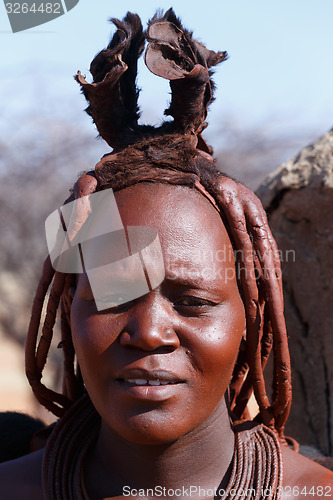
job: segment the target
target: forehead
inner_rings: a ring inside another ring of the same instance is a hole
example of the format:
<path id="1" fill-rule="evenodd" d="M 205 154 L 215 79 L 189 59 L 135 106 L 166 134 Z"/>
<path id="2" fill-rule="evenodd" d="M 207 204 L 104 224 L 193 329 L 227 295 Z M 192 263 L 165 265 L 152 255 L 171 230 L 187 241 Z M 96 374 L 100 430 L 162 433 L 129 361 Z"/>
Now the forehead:
<path id="1" fill-rule="evenodd" d="M 138 225 L 154 227 L 166 239 L 181 240 L 182 244 L 198 243 L 197 237 L 200 232 L 204 237 L 203 243 L 217 243 L 221 241 L 220 236 L 226 236 L 226 232 L 219 213 L 201 193 L 194 189 L 188 187 L 146 182 L 122 190 L 115 193 L 116 202 L 119 210 L 123 225 Z"/>
<path id="2" fill-rule="evenodd" d="M 222 268 L 234 268 L 234 255 L 228 235 L 219 213 L 203 195 L 194 189 L 184 186 L 178 186 L 150 183 L 142 183 L 119 191 L 115 195 L 123 226 L 148 226 L 153 228 L 157 231 L 161 244 L 166 270 L 172 267 L 174 273 L 177 269 L 181 269 L 184 277 L 187 269 L 191 276 L 204 274 L 208 275 Z"/>

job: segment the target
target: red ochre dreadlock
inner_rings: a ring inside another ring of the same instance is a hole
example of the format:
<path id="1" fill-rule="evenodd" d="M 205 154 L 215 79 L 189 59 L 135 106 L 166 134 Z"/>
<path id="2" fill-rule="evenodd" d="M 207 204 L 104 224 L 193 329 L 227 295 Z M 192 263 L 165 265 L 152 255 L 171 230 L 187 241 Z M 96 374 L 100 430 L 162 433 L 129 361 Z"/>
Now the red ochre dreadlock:
<path id="1" fill-rule="evenodd" d="M 239 285 L 246 312 L 246 337 L 245 348 L 240 350 L 230 385 L 230 408 L 237 419 L 248 416 L 247 404 L 253 391 L 259 407 L 260 419 L 265 425 L 278 432 L 282 439 L 291 401 L 291 372 L 283 308 L 282 280 L 278 250 L 268 225 L 266 214 L 259 200 L 249 189 L 218 171 L 211 155 L 211 150 L 202 137 L 208 105 L 212 98 L 213 85 L 209 68 L 226 59 L 227 53 L 209 51 L 186 31 L 171 9 L 163 17 L 156 16 L 150 21 L 147 33 L 143 34 L 141 22 L 137 15 L 128 13 L 123 21 L 113 20 L 117 30 L 108 47 L 97 55 L 90 66 L 94 81 L 89 85 L 79 71 L 76 77 L 89 104 L 87 111 L 92 117 L 100 134 L 113 148 L 113 152 L 103 157 L 94 170 L 80 176 L 67 202 L 110 187 L 116 191 L 141 182 L 154 182 L 188 186 L 200 190 L 213 200 L 220 212 L 235 251 Z M 55 272 L 48 257 L 45 262 L 43 272 L 34 300 L 26 347 L 26 373 L 34 393 L 39 402 L 58 417 L 62 417 L 69 408 L 85 391 L 79 368 L 75 366 L 75 356 L 69 320 L 70 308 L 67 298 L 68 291 L 73 282 L 73 276 Z M 174 118 L 157 128 L 138 124 L 139 113 L 137 105 L 138 91 L 135 84 L 137 72 L 137 59 L 144 49 L 145 37 L 149 42 L 145 57 L 148 68 L 154 73 L 170 80 L 172 99 L 167 114 Z M 64 382 L 62 395 L 49 389 L 41 381 L 53 335 L 53 331 L 59 306 L 61 310 L 61 345 L 64 357 Z M 272 349 L 274 358 L 272 402 L 267 396 L 263 370 Z M 50 287 L 50 292 L 47 304 L 45 319 L 39 336 L 43 305 Z"/>

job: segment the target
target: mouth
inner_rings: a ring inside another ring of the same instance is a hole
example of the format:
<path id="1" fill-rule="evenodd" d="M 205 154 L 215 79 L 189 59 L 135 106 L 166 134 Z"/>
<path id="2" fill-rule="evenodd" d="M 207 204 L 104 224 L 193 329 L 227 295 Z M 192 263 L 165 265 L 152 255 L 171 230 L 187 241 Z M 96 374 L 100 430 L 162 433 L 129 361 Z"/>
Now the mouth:
<path id="1" fill-rule="evenodd" d="M 148 380 L 144 379 L 124 379 L 124 382 L 127 382 L 136 386 L 142 386 L 146 385 L 151 386 L 156 386 L 173 385 L 178 383 L 180 382 L 165 381 L 167 380 L 152 379 Z"/>
<path id="2" fill-rule="evenodd" d="M 156 370 L 150 371 L 139 369 L 128 369 L 119 374 L 116 380 L 126 393 L 136 398 L 143 399 L 154 399 L 159 400 L 169 397 L 175 393 L 173 392 L 182 386 L 187 382 L 184 379 L 173 373 L 162 370 Z"/>
<path id="3" fill-rule="evenodd" d="M 149 385 L 153 386 L 175 384 L 185 382 L 184 378 L 172 372 L 165 370 L 160 369 L 148 370 L 140 368 L 128 368 L 119 373 L 119 375 L 115 378 L 119 381 L 125 381 L 131 383 L 135 385 Z"/>

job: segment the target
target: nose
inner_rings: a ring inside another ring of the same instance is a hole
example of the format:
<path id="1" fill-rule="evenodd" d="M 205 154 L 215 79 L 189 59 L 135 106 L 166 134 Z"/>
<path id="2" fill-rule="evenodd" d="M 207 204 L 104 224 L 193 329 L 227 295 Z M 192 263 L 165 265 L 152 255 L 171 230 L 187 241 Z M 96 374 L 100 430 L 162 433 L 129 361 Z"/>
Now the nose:
<path id="1" fill-rule="evenodd" d="M 142 349 L 146 351 L 171 352 L 177 348 L 180 344 L 180 340 L 175 330 L 176 324 L 173 319 L 175 313 L 171 305 L 166 298 L 154 291 L 149 293 L 138 301 L 138 303 L 132 306 L 129 312 L 127 323 L 120 336 L 120 342 L 122 346 Z"/>

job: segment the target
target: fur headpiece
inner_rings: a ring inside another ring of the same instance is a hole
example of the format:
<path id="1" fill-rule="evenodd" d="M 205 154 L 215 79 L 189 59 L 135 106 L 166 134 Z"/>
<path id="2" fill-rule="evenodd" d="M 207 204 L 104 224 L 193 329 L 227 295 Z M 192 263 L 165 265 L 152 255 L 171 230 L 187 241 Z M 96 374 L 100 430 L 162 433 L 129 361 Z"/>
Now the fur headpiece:
<path id="1" fill-rule="evenodd" d="M 212 99 L 214 86 L 209 69 L 227 58 L 227 52 L 212 52 L 193 38 L 192 33 L 183 28 L 182 24 L 171 8 L 164 15 L 157 13 L 149 22 L 147 32 L 143 32 L 141 21 L 138 15 L 128 12 L 123 20 L 111 19 L 117 29 L 108 47 L 100 52 L 91 63 L 90 70 L 93 77 L 93 83 L 88 83 L 79 70 L 75 78 L 80 85 L 89 105 L 86 110 L 92 117 L 101 136 L 116 151 L 149 137 L 178 133 L 191 135 L 196 142 L 195 146 L 207 152 L 211 151 L 202 138 L 201 133 L 204 129 L 208 106 Z M 137 124 L 140 115 L 137 101 L 139 93 L 136 83 L 137 71 L 137 61 L 144 49 L 146 39 L 148 43 L 144 61 L 151 72 L 170 81 L 172 96 L 170 106 L 164 113 L 173 117 L 173 121 L 164 122 L 160 127 L 147 126 Z"/>

